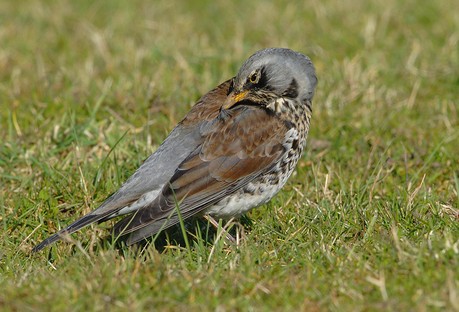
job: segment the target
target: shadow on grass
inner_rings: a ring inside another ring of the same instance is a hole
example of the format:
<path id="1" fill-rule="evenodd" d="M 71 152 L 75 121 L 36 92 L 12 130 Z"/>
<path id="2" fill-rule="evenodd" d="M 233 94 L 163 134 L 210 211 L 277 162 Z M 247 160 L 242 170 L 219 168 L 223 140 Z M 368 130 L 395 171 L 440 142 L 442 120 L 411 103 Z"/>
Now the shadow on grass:
<path id="1" fill-rule="evenodd" d="M 197 246 L 210 248 L 215 244 L 220 231 L 228 225 L 224 222 L 217 228 L 207 221 L 201 218 L 192 218 L 184 222 L 184 232 L 179 223 L 153 236 L 145 239 L 131 246 L 127 246 L 123 236 L 116 238 L 111 234 L 102 238 L 95 244 L 89 241 L 76 243 L 71 247 L 70 255 L 74 255 L 81 252 L 91 255 L 103 250 L 116 249 L 122 257 L 128 254 L 132 257 L 142 257 L 145 252 L 150 252 L 152 246 L 158 253 L 163 253 L 170 249 L 187 249 L 194 250 Z M 236 222 L 233 221 L 225 231 L 234 238 L 242 226 L 242 230 L 250 230 L 252 226 L 251 220 L 247 217 L 243 216 Z M 53 254 L 52 249 L 55 247 L 51 247 L 48 252 L 48 261 L 53 262 Z"/>

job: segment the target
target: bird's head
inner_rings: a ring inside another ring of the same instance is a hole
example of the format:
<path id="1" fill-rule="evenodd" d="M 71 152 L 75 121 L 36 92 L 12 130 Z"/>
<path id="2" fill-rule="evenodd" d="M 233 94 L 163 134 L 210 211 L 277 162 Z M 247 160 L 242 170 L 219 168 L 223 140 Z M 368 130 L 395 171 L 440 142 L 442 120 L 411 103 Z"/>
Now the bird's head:
<path id="1" fill-rule="evenodd" d="M 302 54 L 285 48 L 271 48 L 258 51 L 254 54 L 243 64 L 238 73 L 232 80 L 228 92 L 227 98 L 222 107 L 224 109 L 230 109 L 240 104 L 253 105 L 260 105 L 270 109 L 274 109 L 273 103 L 280 100 L 294 101 L 297 103 L 310 103 L 313 97 L 317 81 L 314 67 L 310 59 Z"/>

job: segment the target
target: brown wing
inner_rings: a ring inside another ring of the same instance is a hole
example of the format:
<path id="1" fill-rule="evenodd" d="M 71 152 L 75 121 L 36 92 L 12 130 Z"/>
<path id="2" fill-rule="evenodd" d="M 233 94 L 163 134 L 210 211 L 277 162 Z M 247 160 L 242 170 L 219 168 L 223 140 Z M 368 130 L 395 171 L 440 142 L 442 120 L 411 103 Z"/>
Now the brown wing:
<path id="1" fill-rule="evenodd" d="M 117 233 L 127 234 L 133 232 L 128 240 L 128 244 L 134 243 L 178 222 L 178 216 L 174 213 L 176 205 L 180 203 L 180 211 L 184 219 L 195 214 L 216 203 L 226 196 L 233 193 L 272 168 L 284 151 L 283 142 L 285 133 L 287 129 L 284 123 L 261 108 L 248 106 L 240 106 L 228 111 L 224 111 L 213 121 L 208 126 L 201 129 L 203 141 L 179 166 L 177 170 L 154 203 L 140 210 L 133 216 L 120 221 L 116 226 Z"/>
<path id="2" fill-rule="evenodd" d="M 221 107 L 227 96 L 230 85 L 233 78 L 222 83 L 214 89 L 210 91 L 199 99 L 180 123 L 180 125 L 187 127 L 188 126 L 192 126 L 204 121 L 208 121 L 213 119 L 217 117 L 219 113 Z"/>

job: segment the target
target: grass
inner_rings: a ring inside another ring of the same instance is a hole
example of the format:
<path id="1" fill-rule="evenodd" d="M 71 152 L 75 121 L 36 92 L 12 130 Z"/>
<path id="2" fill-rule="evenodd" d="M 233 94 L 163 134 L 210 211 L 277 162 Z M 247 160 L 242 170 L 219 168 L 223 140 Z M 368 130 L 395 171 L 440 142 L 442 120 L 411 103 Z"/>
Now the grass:
<path id="1" fill-rule="evenodd" d="M 459 105 L 459 17 L 454 0 L 432 1 L 316 1 L 303 2 L 221 1 L 155 1 L 29 1 L 1 1 L 0 6 L 0 259 L 0 310 L 183 310 L 329 310 L 346 311 L 381 310 L 459 310 Z M 71 236 L 75 244 L 59 243 L 35 256 L 29 253 L 34 244 L 97 206 L 124 181 L 161 142 L 199 96 L 236 73 L 241 63 L 253 52 L 267 46 L 286 46 L 309 55 L 316 65 L 319 81 L 307 151 L 285 189 L 271 202 L 251 212 L 245 239 L 239 247 L 227 246 L 220 240 L 208 245 L 203 239 L 191 240 L 188 247 L 172 246 L 160 253 L 150 246 L 140 253 L 128 248 L 118 249 L 99 240 L 108 234 L 109 225 L 96 225 Z"/>

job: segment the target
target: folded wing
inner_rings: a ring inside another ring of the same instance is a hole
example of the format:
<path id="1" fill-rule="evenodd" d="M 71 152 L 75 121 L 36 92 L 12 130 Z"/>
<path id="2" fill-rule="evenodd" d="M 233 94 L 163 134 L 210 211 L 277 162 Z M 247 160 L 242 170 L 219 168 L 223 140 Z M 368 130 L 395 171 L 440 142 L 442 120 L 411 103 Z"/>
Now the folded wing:
<path id="1" fill-rule="evenodd" d="M 208 125 L 201 127 L 202 143 L 183 160 L 171 178 L 164 186 L 160 194 L 151 204 L 140 209 L 132 215 L 120 221 L 115 227 L 115 233 L 121 235 L 130 234 L 126 241 L 130 245 L 178 222 L 177 206 L 184 219 L 196 214 L 217 203 L 223 198 L 234 193 L 270 170 L 278 161 L 285 151 L 283 144 L 287 126 L 280 120 L 275 118 L 263 108 L 250 106 L 239 106 L 229 111 L 224 111 Z"/>

